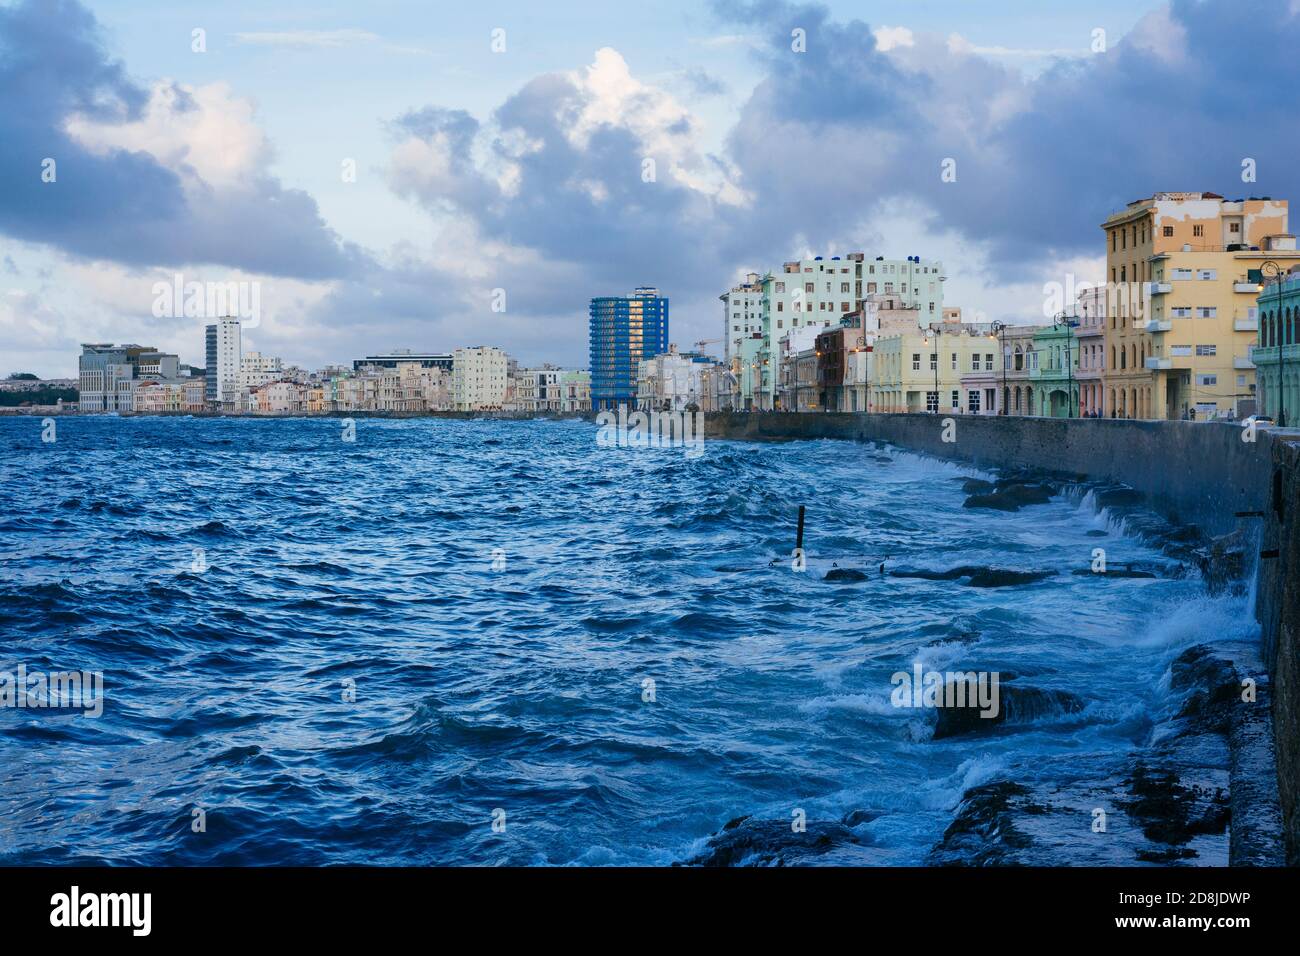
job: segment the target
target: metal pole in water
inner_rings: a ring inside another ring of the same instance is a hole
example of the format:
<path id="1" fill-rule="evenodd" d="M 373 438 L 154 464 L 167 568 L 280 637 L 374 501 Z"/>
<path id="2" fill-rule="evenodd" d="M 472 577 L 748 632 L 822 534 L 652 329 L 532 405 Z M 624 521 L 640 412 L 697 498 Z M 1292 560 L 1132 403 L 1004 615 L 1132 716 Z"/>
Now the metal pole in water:
<path id="1" fill-rule="evenodd" d="M 805 521 L 805 506 L 799 505 L 798 515 L 796 550 L 802 554 L 803 549 L 803 545 Z"/>

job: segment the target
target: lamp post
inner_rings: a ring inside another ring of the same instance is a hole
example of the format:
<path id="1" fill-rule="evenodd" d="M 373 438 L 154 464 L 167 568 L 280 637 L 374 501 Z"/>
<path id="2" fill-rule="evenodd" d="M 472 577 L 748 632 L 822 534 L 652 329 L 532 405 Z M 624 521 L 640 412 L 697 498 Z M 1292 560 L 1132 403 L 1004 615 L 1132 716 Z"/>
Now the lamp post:
<path id="1" fill-rule="evenodd" d="M 999 415 L 1007 415 L 1006 407 L 1008 395 L 1007 391 L 1005 335 L 1006 323 L 996 320 L 990 326 L 993 335 L 999 339 L 1000 345 L 1000 363 L 1002 367 L 1002 390 L 999 403 Z"/>
<path id="2" fill-rule="evenodd" d="M 1283 271 L 1281 266 L 1273 260 L 1266 260 L 1260 264 L 1261 276 L 1271 276 L 1275 281 L 1277 302 L 1275 320 L 1275 333 L 1278 343 L 1278 411 L 1277 424 L 1282 427 L 1286 427 L 1284 360 L 1285 362 L 1286 326 L 1282 324 L 1282 281 Z"/>
<path id="3" fill-rule="evenodd" d="M 1053 318 L 1053 327 L 1064 329 L 1066 334 L 1065 341 L 1065 362 L 1067 373 L 1067 418 L 1072 418 L 1074 405 L 1072 367 L 1072 351 L 1070 345 L 1070 341 L 1075 323 L 1062 311 Z"/>
<path id="4" fill-rule="evenodd" d="M 940 390 L 939 389 L 939 365 L 940 355 L 939 344 L 942 329 L 932 326 L 930 326 L 935 338 L 934 349 L 930 354 L 932 367 L 934 373 L 934 381 L 935 405 L 934 414 L 938 415 L 939 411 Z M 928 337 L 922 339 L 926 344 L 928 349 Z"/>

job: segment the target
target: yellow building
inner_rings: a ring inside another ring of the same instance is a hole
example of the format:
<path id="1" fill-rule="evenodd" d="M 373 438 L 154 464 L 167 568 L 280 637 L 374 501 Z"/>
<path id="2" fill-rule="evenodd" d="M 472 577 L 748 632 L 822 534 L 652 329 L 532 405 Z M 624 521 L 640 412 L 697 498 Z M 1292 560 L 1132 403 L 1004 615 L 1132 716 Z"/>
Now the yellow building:
<path id="1" fill-rule="evenodd" d="M 1270 260 L 1283 269 L 1300 260 L 1288 224 L 1288 202 L 1266 198 L 1229 201 L 1208 192 L 1167 192 L 1134 202 L 1105 220 L 1107 272 L 1104 331 L 1103 414 L 1108 417 L 1173 419 L 1243 416 L 1254 411 L 1255 377 L 1250 355 L 1258 326 L 1255 305 L 1261 266 Z"/>
<path id="2" fill-rule="evenodd" d="M 962 378 L 974 372 L 1001 370 L 997 341 L 986 328 L 969 327 L 947 321 L 927 328 L 883 334 L 876 340 L 871 355 L 869 412 L 937 412 L 945 414 L 979 412 L 979 389 L 971 399 L 971 389 L 963 388 Z"/>

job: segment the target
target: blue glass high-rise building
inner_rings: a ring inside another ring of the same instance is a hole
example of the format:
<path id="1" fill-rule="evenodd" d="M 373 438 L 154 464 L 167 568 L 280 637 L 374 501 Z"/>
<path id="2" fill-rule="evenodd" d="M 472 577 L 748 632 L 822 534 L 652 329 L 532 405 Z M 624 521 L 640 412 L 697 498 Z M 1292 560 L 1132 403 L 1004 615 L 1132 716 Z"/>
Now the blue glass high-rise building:
<path id="1" fill-rule="evenodd" d="M 638 363 L 667 351 L 669 330 L 669 300 L 652 287 L 638 287 L 631 296 L 592 298 L 590 304 L 589 337 L 592 405 L 594 410 L 615 409 L 620 405 L 635 406 Z"/>

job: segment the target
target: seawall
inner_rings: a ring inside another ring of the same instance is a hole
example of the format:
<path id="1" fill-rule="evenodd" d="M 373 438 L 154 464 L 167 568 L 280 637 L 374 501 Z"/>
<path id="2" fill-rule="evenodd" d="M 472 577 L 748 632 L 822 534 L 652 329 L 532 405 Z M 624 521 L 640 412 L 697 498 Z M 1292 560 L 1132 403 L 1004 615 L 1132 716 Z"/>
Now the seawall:
<path id="1" fill-rule="evenodd" d="M 1215 423 L 907 414 L 790 413 L 712 413 L 706 416 L 706 436 L 711 439 L 766 440 L 835 439 L 888 442 L 908 449 L 986 469 L 1031 468 L 1090 480 L 1120 482 L 1143 494 L 1151 508 L 1173 522 L 1194 524 L 1212 536 L 1242 530 L 1259 548 L 1255 571 L 1256 616 L 1262 628 L 1260 655 L 1267 674 L 1261 674 L 1259 703 L 1272 708 L 1268 741 L 1252 737 L 1251 752 L 1233 759 L 1257 767 L 1260 753 L 1276 750 L 1276 783 L 1255 779 L 1243 787 L 1252 801 L 1280 799 L 1286 863 L 1300 866 L 1300 576 L 1295 573 L 1300 561 L 1300 434 L 1260 430 L 1247 442 L 1241 425 Z M 1281 862 L 1281 852 L 1269 852 L 1267 833 L 1233 827 L 1233 862 Z"/>

